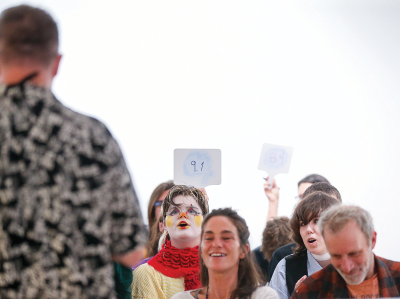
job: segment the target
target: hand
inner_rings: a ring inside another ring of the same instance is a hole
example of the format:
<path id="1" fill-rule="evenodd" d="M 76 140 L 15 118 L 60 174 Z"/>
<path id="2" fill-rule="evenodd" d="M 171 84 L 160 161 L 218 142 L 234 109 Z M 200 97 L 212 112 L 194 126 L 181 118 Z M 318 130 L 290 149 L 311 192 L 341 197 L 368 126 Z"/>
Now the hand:
<path id="1" fill-rule="evenodd" d="M 295 291 L 299 286 L 307 277 L 305 274 L 304 276 L 300 278 L 297 282 L 295 286 Z"/>
<path id="2" fill-rule="evenodd" d="M 275 178 L 273 181 L 273 185 L 271 190 L 269 190 L 270 184 L 267 177 L 266 179 L 265 177 L 266 182 L 264 184 L 264 190 L 266 195 L 270 202 L 270 203 L 275 202 L 276 204 L 279 200 L 279 189 L 280 189 L 276 184 Z"/>

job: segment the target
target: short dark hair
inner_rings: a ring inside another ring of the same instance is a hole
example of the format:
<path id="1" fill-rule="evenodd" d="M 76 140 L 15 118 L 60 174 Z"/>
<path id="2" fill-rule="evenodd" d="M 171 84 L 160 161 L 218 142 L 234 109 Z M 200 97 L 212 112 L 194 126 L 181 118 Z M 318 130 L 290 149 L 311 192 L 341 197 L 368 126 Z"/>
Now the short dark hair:
<path id="1" fill-rule="evenodd" d="M 263 232 L 263 236 L 262 241 L 261 250 L 263 253 L 266 260 L 270 261 L 273 253 L 276 249 L 285 245 L 292 243 L 291 229 L 290 228 L 289 218 L 285 216 L 274 218 L 268 221 L 265 228 Z"/>
<path id="2" fill-rule="evenodd" d="M 320 175 L 316 174 L 310 174 L 298 182 L 298 186 L 303 183 L 309 183 L 313 184 L 319 182 L 324 182 L 329 183 L 329 181 L 324 177 Z"/>
<path id="3" fill-rule="evenodd" d="M 252 251 L 250 249 L 243 259 L 239 263 L 237 287 L 231 294 L 231 298 L 250 298 L 251 294 L 256 290 L 256 288 L 262 284 L 262 280 L 259 272 L 254 260 Z M 218 216 L 222 216 L 226 217 L 234 224 L 237 229 L 241 247 L 244 247 L 247 243 L 249 246 L 249 237 L 250 233 L 245 220 L 237 214 L 238 213 L 230 208 L 223 208 L 214 210 L 205 217 L 202 224 L 201 238 L 203 239 L 205 224 L 213 217 Z M 201 243 L 200 245 L 199 253 L 200 257 L 200 281 L 203 286 L 208 286 L 209 280 L 208 270 L 201 256 Z"/>
<path id="4" fill-rule="evenodd" d="M 320 191 L 317 191 L 312 193 L 305 198 L 297 205 L 293 214 L 290 221 L 292 232 L 293 239 L 297 246 L 293 249 L 295 255 L 300 256 L 305 254 L 306 248 L 300 233 L 300 222 L 306 225 L 313 219 L 317 217 L 325 210 L 331 206 L 336 204 L 340 204 L 336 198 L 332 197 L 325 193 Z"/>
<path id="5" fill-rule="evenodd" d="M 44 10 L 26 5 L 14 6 L 3 11 L 0 16 L 0 57 L 6 63 L 27 59 L 30 61 L 44 65 L 48 65 L 58 54 L 58 31 L 56 23 L 50 15 Z"/>
<path id="6" fill-rule="evenodd" d="M 303 199 L 312 193 L 318 191 L 320 191 L 337 198 L 341 203 L 343 201 L 339 192 L 335 187 L 328 183 L 324 182 L 318 182 L 313 184 L 305 190 L 302 197 Z"/>

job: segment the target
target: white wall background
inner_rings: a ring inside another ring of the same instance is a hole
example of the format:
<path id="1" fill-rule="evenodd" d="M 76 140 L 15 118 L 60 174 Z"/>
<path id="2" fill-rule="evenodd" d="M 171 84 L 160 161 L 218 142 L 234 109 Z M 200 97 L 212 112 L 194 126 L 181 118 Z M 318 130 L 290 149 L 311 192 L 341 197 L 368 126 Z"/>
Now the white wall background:
<path id="1" fill-rule="evenodd" d="M 259 246 L 265 223 L 268 205 L 262 189 L 264 173 L 257 169 L 262 143 L 276 143 L 295 147 L 290 173 L 277 178 L 281 191 L 279 214 L 290 216 L 294 204 L 298 180 L 311 173 L 318 173 L 327 177 L 341 192 L 345 203 L 358 204 L 372 213 L 378 235 L 376 254 L 400 261 L 399 213 L 400 209 L 400 144 L 399 139 L 400 113 L 400 2 L 386 0 L 264 1 L 173 1 L 37 0 L 24 2 L 48 10 L 59 24 L 63 61 L 53 87 L 55 95 L 66 105 L 85 114 L 93 116 L 105 122 L 121 145 L 138 193 L 144 216 L 151 192 L 161 182 L 172 178 L 173 149 L 178 148 L 218 148 L 222 150 L 222 185 L 207 188 L 213 208 L 231 206 L 244 216 L 251 230 L 251 246 Z M 0 10 L 22 2 L 12 0 L 0 0 Z"/>

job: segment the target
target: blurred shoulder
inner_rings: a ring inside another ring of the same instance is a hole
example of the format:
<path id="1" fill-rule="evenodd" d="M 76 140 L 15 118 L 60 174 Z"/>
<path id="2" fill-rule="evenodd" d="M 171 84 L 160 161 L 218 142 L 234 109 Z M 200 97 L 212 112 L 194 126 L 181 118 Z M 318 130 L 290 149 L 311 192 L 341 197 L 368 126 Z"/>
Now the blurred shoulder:
<path id="1" fill-rule="evenodd" d="M 251 297 L 251 299 L 279 299 L 279 298 L 275 290 L 268 286 L 260 286 L 254 291 Z"/>
<path id="2" fill-rule="evenodd" d="M 190 291 L 185 291 L 177 293 L 170 298 L 173 299 L 191 299 L 195 298 L 191 295 L 191 291 L 192 292 L 196 290 L 192 290 Z"/>

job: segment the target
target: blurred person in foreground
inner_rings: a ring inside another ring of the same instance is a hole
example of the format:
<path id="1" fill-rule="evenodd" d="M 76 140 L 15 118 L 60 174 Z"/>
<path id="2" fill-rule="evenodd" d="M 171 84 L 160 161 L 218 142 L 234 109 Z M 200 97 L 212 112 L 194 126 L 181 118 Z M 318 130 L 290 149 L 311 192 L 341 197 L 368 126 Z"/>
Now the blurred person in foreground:
<path id="1" fill-rule="evenodd" d="M 338 205 L 339 201 L 335 198 L 321 191 L 317 191 L 306 196 L 297 206 L 290 221 L 291 228 L 294 240 L 296 245 L 294 249 L 294 254 L 288 256 L 282 259 L 278 264 L 270 280 L 270 286 L 277 292 L 280 299 L 289 299 L 297 284 L 301 283 L 302 279 L 304 280 L 306 276 L 310 275 L 321 269 L 330 263 L 330 257 L 328 253 L 322 236 L 319 231 L 317 225 L 321 213 L 328 208 L 334 205 Z"/>
<path id="2" fill-rule="evenodd" d="M 274 299 L 278 299 L 276 292 L 268 286 L 262 286 L 262 280 L 254 263 L 248 240 L 250 234 L 247 226 L 245 220 L 230 208 L 213 210 L 205 219 L 202 226 L 200 253 L 201 281 L 202 287 L 196 290 L 183 292 L 177 294 L 171 299 L 189 299 L 193 298 L 198 299 L 229 298 Z"/>
<path id="3" fill-rule="evenodd" d="M 133 271 L 132 292 L 132 298 L 144 298 L 151 299 L 156 298 L 169 299 L 175 294 L 182 291 L 196 289 L 200 286 L 198 248 L 200 241 L 201 225 L 204 216 L 208 214 L 208 201 L 202 191 L 191 186 L 181 185 L 175 185 L 169 192 L 167 196 L 163 201 L 161 211 L 162 223 L 164 231 L 160 239 L 159 252 L 145 264 L 139 266 Z"/>
<path id="4" fill-rule="evenodd" d="M 129 267 L 140 261 L 147 235 L 134 189 L 121 152 L 116 142 L 104 125 L 97 120 L 77 113 L 63 106 L 51 92 L 53 79 L 57 73 L 61 57 L 58 51 L 58 32 L 57 25 L 49 14 L 43 10 L 22 4 L 3 11 L 0 16 L 0 215 L 1 222 L 0 240 L 0 298 L 115 298 L 112 260 Z"/>
<path id="5" fill-rule="evenodd" d="M 308 277 L 301 283 L 291 297 L 296 299 L 327 298 L 377 298 L 400 297 L 400 263 L 392 261 L 376 256 L 372 251 L 376 245 L 377 235 L 374 229 L 372 217 L 366 210 L 356 206 L 334 206 L 323 213 L 318 224 L 320 230 L 324 238 L 327 249 L 330 254 L 332 264 Z"/>

